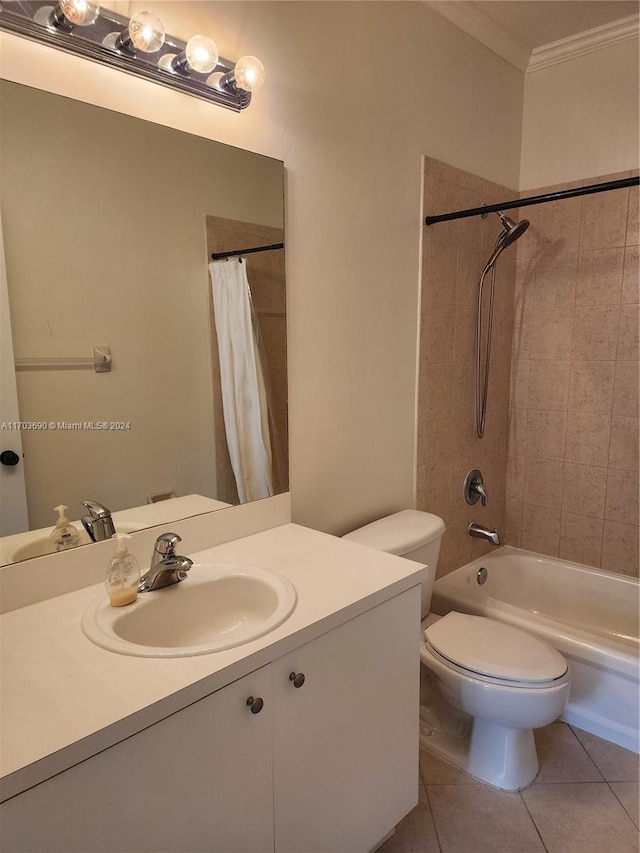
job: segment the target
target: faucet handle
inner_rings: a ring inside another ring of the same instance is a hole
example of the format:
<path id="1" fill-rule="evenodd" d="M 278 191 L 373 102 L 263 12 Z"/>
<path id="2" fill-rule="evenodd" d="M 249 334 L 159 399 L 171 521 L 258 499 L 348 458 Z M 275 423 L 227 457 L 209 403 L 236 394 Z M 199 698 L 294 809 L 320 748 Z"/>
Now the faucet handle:
<path id="1" fill-rule="evenodd" d="M 181 541 L 181 537 L 177 534 L 168 532 L 159 536 L 156 541 L 154 548 L 155 552 L 163 557 L 174 557 L 176 554 L 176 547 Z"/>
<path id="2" fill-rule="evenodd" d="M 90 500 L 84 500 L 80 503 L 89 511 L 90 517 L 95 520 L 112 516 L 110 510 L 103 505 L 96 501 Z"/>
<path id="3" fill-rule="evenodd" d="M 82 517 L 81 522 L 92 541 L 102 541 L 110 538 L 115 534 L 115 529 L 110 510 L 99 502 L 91 500 L 84 500 L 80 502 L 87 509 L 89 514 Z"/>
<path id="4" fill-rule="evenodd" d="M 480 483 L 476 483 L 473 487 L 473 491 L 480 496 L 481 505 L 484 507 L 487 506 L 488 500 L 488 494 L 484 486 Z"/>
<path id="5" fill-rule="evenodd" d="M 463 491 L 464 498 L 467 504 L 474 505 L 480 499 L 483 507 L 487 505 L 488 501 L 488 494 L 484 486 L 482 473 L 477 469 L 472 469 L 467 475 L 464 482 Z"/>

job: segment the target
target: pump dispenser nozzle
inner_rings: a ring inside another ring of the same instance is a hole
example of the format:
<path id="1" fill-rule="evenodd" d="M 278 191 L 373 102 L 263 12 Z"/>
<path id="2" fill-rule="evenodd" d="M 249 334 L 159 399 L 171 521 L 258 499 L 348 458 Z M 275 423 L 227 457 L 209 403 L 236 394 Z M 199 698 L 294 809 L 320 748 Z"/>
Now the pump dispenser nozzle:
<path id="1" fill-rule="evenodd" d="M 65 505 L 61 504 L 53 509 L 58 512 L 59 516 L 56 523 L 56 527 L 67 527 L 70 523 L 65 515 L 65 511 L 69 508 Z"/>
<path id="2" fill-rule="evenodd" d="M 112 606 L 122 606 L 133 603 L 137 597 L 140 580 L 140 573 L 138 564 L 134 556 L 129 551 L 126 543 L 131 537 L 127 534 L 116 532 L 112 537 L 116 542 L 115 554 L 110 561 L 105 580 L 105 586 Z"/>
<path id="3" fill-rule="evenodd" d="M 76 527 L 72 525 L 64 513 L 69 507 L 61 504 L 54 508 L 58 513 L 58 518 L 50 536 L 57 551 L 65 550 L 80 545 L 80 538 Z"/>
<path id="4" fill-rule="evenodd" d="M 112 537 L 116 542 L 116 548 L 113 556 L 120 557 L 124 557 L 129 553 L 128 548 L 126 541 L 131 539 L 131 535 L 120 532 L 116 532 Z"/>

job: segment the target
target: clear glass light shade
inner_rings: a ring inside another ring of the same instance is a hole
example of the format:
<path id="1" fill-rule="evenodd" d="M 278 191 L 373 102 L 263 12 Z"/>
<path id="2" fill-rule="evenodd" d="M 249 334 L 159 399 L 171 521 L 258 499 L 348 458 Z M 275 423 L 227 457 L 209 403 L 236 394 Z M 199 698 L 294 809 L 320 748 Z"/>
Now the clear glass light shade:
<path id="1" fill-rule="evenodd" d="M 100 8 L 99 4 L 85 0 L 60 0 L 59 7 L 67 21 L 74 26 L 88 26 L 94 23 L 99 14 Z"/>
<path id="2" fill-rule="evenodd" d="M 207 37 L 200 35 L 195 35 L 187 43 L 185 51 L 186 59 L 188 65 L 191 70 L 200 73 L 210 73 L 217 65 L 219 56 L 218 49 L 214 41 Z"/>
<path id="3" fill-rule="evenodd" d="M 248 55 L 240 58 L 235 65 L 234 74 L 237 87 L 247 91 L 252 92 L 258 89 L 263 85 L 265 78 L 265 69 L 263 64 L 257 57 Z"/>
<path id="4" fill-rule="evenodd" d="M 130 20 L 128 30 L 130 39 L 133 46 L 136 50 L 147 53 L 153 53 L 160 49 L 164 43 L 165 39 L 165 30 L 163 25 L 158 17 L 149 12 L 143 11 L 133 15 Z"/>

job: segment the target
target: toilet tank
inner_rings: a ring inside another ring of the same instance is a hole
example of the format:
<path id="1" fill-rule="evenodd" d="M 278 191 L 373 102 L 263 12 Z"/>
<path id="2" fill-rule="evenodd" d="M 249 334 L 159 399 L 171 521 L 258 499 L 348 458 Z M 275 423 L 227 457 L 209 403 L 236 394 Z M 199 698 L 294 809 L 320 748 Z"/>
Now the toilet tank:
<path id="1" fill-rule="evenodd" d="M 343 538 L 375 549 L 406 558 L 427 566 L 429 570 L 429 576 L 423 584 L 422 595 L 422 618 L 428 614 L 442 536 L 446 529 L 444 521 L 436 515 L 416 510 L 407 509 L 380 519 L 346 534 Z"/>

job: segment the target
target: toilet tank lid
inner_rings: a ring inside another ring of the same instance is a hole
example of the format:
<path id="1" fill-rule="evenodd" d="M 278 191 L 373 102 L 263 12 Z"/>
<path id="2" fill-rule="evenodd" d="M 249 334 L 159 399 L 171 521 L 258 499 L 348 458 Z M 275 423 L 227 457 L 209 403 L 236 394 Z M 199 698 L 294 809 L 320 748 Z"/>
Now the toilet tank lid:
<path id="1" fill-rule="evenodd" d="M 410 509 L 406 509 L 380 519 L 347 534 L 342 538 L 385 552 L 398 555 L 406 554 L 419 547 L 427 544 L 442 536 L 446 529 L 444 522 L 440 517 L 426 512 Z"/>

